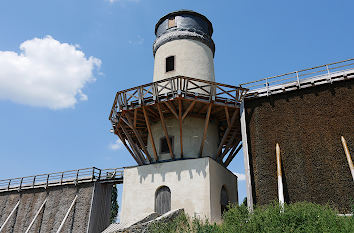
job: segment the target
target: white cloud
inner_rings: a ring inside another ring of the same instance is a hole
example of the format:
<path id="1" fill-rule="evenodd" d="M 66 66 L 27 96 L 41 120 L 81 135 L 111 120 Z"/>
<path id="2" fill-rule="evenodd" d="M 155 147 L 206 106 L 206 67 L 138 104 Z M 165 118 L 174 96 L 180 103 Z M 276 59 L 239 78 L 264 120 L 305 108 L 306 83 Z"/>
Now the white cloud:
<path id="1" fill-rule="evenodd" d="M 86 58 L 85 54 L 79 50 L 79 46 L 60 42 L 49 36 L 42 38 L 36 38 L 23 42 L 20 46 L 21 53 L 17 53 L 13 51 L 0 51 L 0 99 L 9 100 L 18 103 L 33 106 L 46 107 L 52 109 L 60 109 L 74 107 L 78 101 L 85 101 L 88 97 L 84 94 L 82 90 L 87 83 L 95 81 L 94 73 L 95 69 L 99 69 L 101 64 L 101 60 L 94 57 Z"/>
<path id="2" fill-rule="evenodd" d="M 234 171 L 234 174 L 238 177 L 238 181 L 245 181 L 246 177 L 245 178 L 245 174 L 239 173 L 235 173 Z"/>
<path id="3" fill-rule="evenodd" d="M 122 148 L 123 148 L 123 144 L 119 138 L 115 143 L 111 143 L 109 146 L 110 149 L 113 150 L 118 150 Z"/>

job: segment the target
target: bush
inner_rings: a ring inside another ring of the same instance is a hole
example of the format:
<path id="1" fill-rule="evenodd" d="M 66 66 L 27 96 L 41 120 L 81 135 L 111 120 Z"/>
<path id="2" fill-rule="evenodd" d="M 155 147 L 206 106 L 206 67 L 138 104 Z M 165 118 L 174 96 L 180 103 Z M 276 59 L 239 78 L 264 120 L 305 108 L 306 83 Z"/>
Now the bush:
<path id="1" fill-rule="evenodd" d="M 216 233 L 261 232 L 319 232 L 354 232 L 354 217 L 348 217 L 338 216 L 336 212 L 328 206 L 324 206 L 311 203 L 297 203 L 284 206 L 283 214 L 277 202 L 269 205 L 256 208 L 252 214 L 249 214 L 246 205 L 239 206 L 235 205 L 229 206 L 229 210 L 223 216 L 224 221 L 221 225 L 212 224 L 195 219 L 192 220 L 183 214 L 179 216 L 171 222 L 165 223 L 156 223 L 149 227 L 149 232 L 154 233 L 181 232 L 198 233 Z"/>

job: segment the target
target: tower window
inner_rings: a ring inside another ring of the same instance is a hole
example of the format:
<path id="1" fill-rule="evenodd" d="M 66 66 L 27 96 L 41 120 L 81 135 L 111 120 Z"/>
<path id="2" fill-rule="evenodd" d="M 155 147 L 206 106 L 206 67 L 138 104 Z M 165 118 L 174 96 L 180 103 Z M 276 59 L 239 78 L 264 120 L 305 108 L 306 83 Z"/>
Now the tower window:
<path id="1" fill-rule="evenodd" d="M 176 24 L 175 17 L 170 17 L 168 20 L 168 29 L 174 27 L 176 27 Z"/>
<path id="2" fill-rule="evenodd" d="M 173 56 L 169 56 L 171 57 L 167 57 L 166 60 L 166 72 L 173 71 L 175 68 L 175 63 L 174 65 L 175 61 L 175 57 Z"/>
<path id="3" fill-rule="evenodd" d="M 166 137 L 162 137 L 160 140 L 160 153 L 169 153 L 169 149 Z M 171 147 L 173 148 L 173 139 L 175 139 L 171 136 L 169 136 L 169 139 L 171 143 Z"/>

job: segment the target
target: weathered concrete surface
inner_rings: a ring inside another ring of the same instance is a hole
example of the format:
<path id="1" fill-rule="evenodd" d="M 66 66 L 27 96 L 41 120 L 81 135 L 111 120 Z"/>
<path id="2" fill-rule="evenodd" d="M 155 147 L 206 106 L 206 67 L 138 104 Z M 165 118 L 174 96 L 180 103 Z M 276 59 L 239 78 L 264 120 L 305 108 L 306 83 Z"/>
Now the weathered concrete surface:
<path id="1" fill-rule="evenodd" d="M 285 200 L 289 202 L 308 201 L 322 204 L 329 203 L 343 212 L 350 212 L 351 199 L 354 200 L 354 185 L 340 139 L 342 134 L 347 141 L 352 157 L 354 153 L 354 101 L 353 80 L 348 80 L 299 90 L 271 96 L 246 100 L 248 133 L 249 146 L 254 202 L 259 205 L 265 204 L 277 199 L 277 182 L 276 167 L 275 144 L 280 143 Z"/>
<path id="2" fill-rule="evenodd" d="M 218 221 L 221 219 L 220 198 L 222 186 L 225 186 L 228 192 L 230 203 L 237 203 L 237 177 L 227 169 L 218 164 L 212 158 L 201 158 L 195 159 L 181 160 L 134 167 L 125 168 L 124 172 L 123 193 L 122 197 L 121 222 L 124 224 L 130 224 L 136 222 L 151 213 L 155 211 L 155 196 L 156 190 L 162 186 L 167 186 L 171 191 L 171 209 L 176 209 L 183 208 L 190 217 L 196 217 L 202 219 L 207 219 L 210 221 Z"/>
<path id="3" fill-rule="evenodd" d="M 185 211 L 182 209 L 178 209 L 176 210 L 172 210 L 160 216 L 157 214 L 151 214 L 142 220 L 128 226 L 127 226 L 120 224 L 112 224 L 104 231 L 101 233 L 118 233 L 122 232 L 127 233 L 141 233 L 145 232 L 148 233 L 149 231 L 149 227 L 153 224 L 161 222 L 169 222 L 174 220 L 177 216 L 181 215 Z"/>
<path id="4" fill-rule="evenodd" d="M 96 197 L 93 198 L 94 182 L 75 185 L 70 185 L 51 187 L 46 189 L 42 188 L 26 190 L 19 192 L 16 191 L 0 193 L 0 227 L 7 218 L 19 199 L 20 199 L 20 204 L 17 210 L 6 225 L 3 232 L 25 232 L 37 212 L 47 196 L 46 204 L 33 225 L 30 232 L 44 232 L 42 233 L 56 232 L 76 195 L 78 195 L 76 202 L 65 223 L 62 232 L 87 232 L 90 213 L 94 211 L 96 215 L 108 211 L 103 208 L 110 208 L 110 199 L 105 199 L 101 193 L 96 193 Z M 97 206 L 97 204 L 91 209 L 91 202 L 96 199 L 102 199 L 108 201 L 108 205 Z M 94 216 L 91 221 L 96 223 L 100 222 L 100 231 L 109 225 L 109 215 L 107 221 L 103 223 L 97 220 L 97 216 Z M 103 191 L 109 192 L 112 186 Z M 91 232 L 100 232 L 98 231 L 88 231 Z"/>

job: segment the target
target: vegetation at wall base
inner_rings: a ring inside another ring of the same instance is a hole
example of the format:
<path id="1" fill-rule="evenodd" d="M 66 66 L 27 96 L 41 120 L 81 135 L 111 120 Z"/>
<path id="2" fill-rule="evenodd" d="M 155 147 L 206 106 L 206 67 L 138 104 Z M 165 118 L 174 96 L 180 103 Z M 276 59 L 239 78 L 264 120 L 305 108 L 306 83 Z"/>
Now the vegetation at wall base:
<path id="1" fill-rule="evenodd" d="M 112 189 L 111 200 L 111 210 L 110 223 L 115 223 L 116 221 L 117 216 L 119 207 L 118 205 L 117 198 L 118 194 L 116 185 L 113 185 Z"/>
<path id="2" fill-rule="evenodd" d="M 330 207 L 306 202 L 285 205 L 283 214 L 278 203 L 274 203 L 264 206 L 255 208 L 252 214 L 249 213 L 245 205 L 238 206 L 234 205 L 230 206 L 228 211 L 223 215 L 223 222 L 219 225 L 201 221 L 197 219 L 191 219 L 185 215 L 180 215 L 170 222 L 160 222 L 153 224 L 149 227 L 149 232 L 154 233 L 165 233 L 169 232 L 174 233 L 232 233 L 245 232 L 249 233 L 270 232 L 300 232 L 311 233 L 315 232 L 354 233 L 354 216 L 347 217 L 343 216 L 338 216 L 338 213 Z"/>

